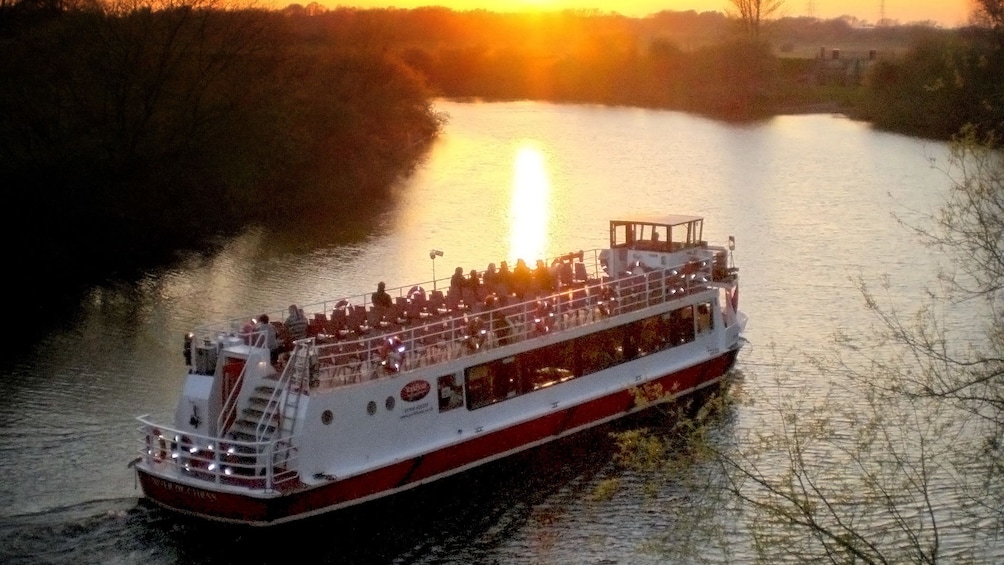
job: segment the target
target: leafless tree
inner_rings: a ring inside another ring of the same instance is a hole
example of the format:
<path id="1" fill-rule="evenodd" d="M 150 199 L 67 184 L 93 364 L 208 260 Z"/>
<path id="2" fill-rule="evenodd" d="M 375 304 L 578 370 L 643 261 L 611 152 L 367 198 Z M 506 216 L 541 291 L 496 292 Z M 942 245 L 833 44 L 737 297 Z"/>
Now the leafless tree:
<path id="1" fill-rule="evenodd" d="M 949 189 L 942 208 L 903 225 L 934 250 L 943 250 L 953 266 L 942 271 L 916 312 L 903 313 L 882 285 L 858 284 L 867 306 L 875 315 L 872 331 L 836 336 L 832 354 L 810 360 L 819 371 L 832 375 L 834 401 L 807 399 L 780 376 L 744 380 L 731 391 L 744 405 L 756 406 L 761 425 L 729 428 L 714 420 L 692 422 L 687 453 L 700 453 L 684 462 L 718 470 L 703 474 L 707 482 L 688 487 L 729 493 L 733 502 L 725 504 L 719 495 L 704 497 L 721 505 L 715 513 L 730 512 L 746 533 L 747 552 L 763 563 L 935 563 L 941 561 L 984 563 L 999 561 L 1003 552 L 999 535 L 1004 529 L 1004 198 L 1004 155 L 995 137 L 977 139 L 974 129 L 965 129 L 954 142 L 948 164 L 937 164 L 948 176 Z M 728 412 L 731 401 L 727 395 L 710 411 Z M 775 376 L 788 372 L 783 359 L 768 370 Z M 966 319 L 952 318 L 966 304 Z M 714 545 L 716 532 L 710 532 L 707 542 Z"/>
<path id="2" fill-rule="evenodd" d="M 768 19 L 778 14 L 784 4 L 784 0 L 729 0 L 735 11 L 729 14 L 739 19 L 747 36 L 752 39 L 758 39 L 760 35 L 762 26 Z"/>

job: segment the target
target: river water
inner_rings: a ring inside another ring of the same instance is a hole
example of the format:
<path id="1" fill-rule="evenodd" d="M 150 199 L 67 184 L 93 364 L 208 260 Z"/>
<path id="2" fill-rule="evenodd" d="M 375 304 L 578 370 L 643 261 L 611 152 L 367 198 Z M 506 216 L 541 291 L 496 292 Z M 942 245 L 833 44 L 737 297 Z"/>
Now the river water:
<path id="1" fill-rule="evenodd" d="M 254 230 L 225 241 L 219 253 L 183 255 L 174 266 L 94 288 L 49 333 L 3 364 L 0 396 L 0 563 L 278 563 L 305 552 L 313 561 L 387 563 L 662 563 L 653 546 L 687 538 L 659 507 L 687 497 L 678 486 L 617 466 L 606 428 L 387 501 L 263 534 L 183 521 L 142 503 L 128 464 L 137 450 L 134 415 L 169 416 L 185 374 L 181 350 L 183 334 L 198 323 L 285 309 L 289 303 L 310 304 L 340 295 L 371 292 L 380 279 L 392 287 L 449 275 L 456 266 L 481 270 L 490 262 L 551 255 L 605 245 L 608 219 L 635 214 L 693 213 L 705 217 L 705 239 L 720 244 L 733 234 L 749 343 L 737 364 L 747 383 L 769 378 L 781 361 L 788 375 L 788 385 L 810 397 L 824 388 L 826 378 L 803 358 L 832 348 L 834 331 L 865 328 L 869 316 L 852 278 L 876 281 L 888 275 L 891 301 L 910 305 L 933 282 L 938 262 L 895 218 L 915 221 L 939 205 L 946 192 L 945 145 L 871 130 L 866 124 L 831 115 L 782 116 L 756 124 L 733 125 L 675 112 L 526 102 L 462 103 L 443 101 L 437 106 L 451 118 L 425 163 L 399 185 L 393 201 L 375 205 L 366 215 L 272 233 Z M 613 497 L 593 496 L 611 478 L 621 487 Z M 755 408 L 744 408 L 735 418 L 756 422 Z M 429 249 L 443 250 L 444 256 L 430 261 Z"/>

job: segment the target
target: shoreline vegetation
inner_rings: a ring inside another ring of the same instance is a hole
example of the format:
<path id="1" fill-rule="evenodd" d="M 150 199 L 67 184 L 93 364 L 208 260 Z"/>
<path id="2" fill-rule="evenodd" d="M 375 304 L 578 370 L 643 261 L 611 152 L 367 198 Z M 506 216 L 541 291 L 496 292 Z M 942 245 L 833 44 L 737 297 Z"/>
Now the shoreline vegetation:
<path id="1" fill-rule="evenodd" d="M 751 39 L 736 20 L 717 12 L 661 12 L 645 19 L 582 11 L 526 14 L 452 11 L 444 8 L 327 10 L 315 4 L 292 4 L 280 10 L 251 9 L 217 0 L 154 1 L 138 3 L 46 0 L 19 0 L 0 7 L 0 178 L 29 212 L 6 223 L 14 262 L 30 266 L 34 281 L 50 278 L 85 283 L 171 261 L 179 249 L 204 249 L 221 236 L 254 224 L 271 228 L 362 214 L 420 162 L 445 122 L 431 104 L 435 98 L 495 100 L 525 99 L 673 109 L 731 121 L 759 120 L 783 113 L 839 112 L 884 129 L 946 140 L 968 123 L 981 133 L 1002 131 L 1002 44 L 990 28 L 941 29 L 925 24 L 867 27 L 853 19 L 780 18 Z"/>

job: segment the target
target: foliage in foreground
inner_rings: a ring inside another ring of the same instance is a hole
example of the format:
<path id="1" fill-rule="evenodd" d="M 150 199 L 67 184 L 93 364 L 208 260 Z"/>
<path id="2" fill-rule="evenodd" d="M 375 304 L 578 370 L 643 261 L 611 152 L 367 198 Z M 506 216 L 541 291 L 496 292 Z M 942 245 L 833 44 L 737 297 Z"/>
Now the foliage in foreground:
<path id="1" fill-rule="evenodd" d="M 904 224 L 926 243 L 953 260 L 954 269 L 943 271 L 918 311 L 910 314 L 862 280 L 858 284 L 868 308 L 875 314 L 876 328 L 834 337 L 834 355 L 809 360 L 832 384 L 826 398 L 816 401 L 780 376 L 790 371 L 779 361 L 754 386 L 749 378 L 706 405 L 697 419 L 674 415 L 672 430 L 655 437 L 637 432 L 619 435 L 626 465 L 646 472 L 656 467 L 674 477 L 692 477 L 687 486 L 706 509 L 701 515 L 687 507 L 687 515 L 734 516 L 740 535 L 717 527 L 704 530 L 698 547 L 726 549 L 737 540 L 758 562 L 899 563 L 990 563 L 1001 556 L 1000 534 L 1004 531 L 1004 320 L 1001 297 L 1004 284 L 1004 154 L 995 139 L 978 137 L 970 127 L 955 141 L 948 170 L 953 181 L 943 208 L 930 214 L 922 225 Z M 690 561 L 696 556 L 670 544 L 662 548 L 669 556 Z M 745 405 L 748 423 L 727 417 Z M 676 505 L 666 505 L 665 512 L 687 519 Z M 970 319 L 972 312 L 983 312 L 982 320 Z M 686 524 L 701 529 L 705 520 Z"/>

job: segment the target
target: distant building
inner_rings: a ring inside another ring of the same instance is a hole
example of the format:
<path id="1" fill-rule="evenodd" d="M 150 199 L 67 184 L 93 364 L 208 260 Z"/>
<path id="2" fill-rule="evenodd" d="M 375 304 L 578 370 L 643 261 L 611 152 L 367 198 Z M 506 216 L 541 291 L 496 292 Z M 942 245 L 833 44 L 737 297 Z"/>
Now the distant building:
<path id="1" fill-rule="evenodd" d="M 834 48 L 827 52 L 827 47 L 821 47 L 817 57 L 816 74 L 816 79 L 819 84 L 824 85 L 831 84 L 849 86 L 857 86 L 861 84 L 867 69 L 878 60 L 878 51 L 874 49 L 867 51 L 842 51 L 838 48 Z"/>

